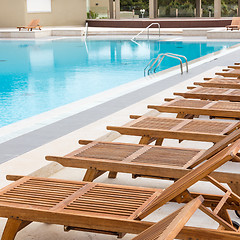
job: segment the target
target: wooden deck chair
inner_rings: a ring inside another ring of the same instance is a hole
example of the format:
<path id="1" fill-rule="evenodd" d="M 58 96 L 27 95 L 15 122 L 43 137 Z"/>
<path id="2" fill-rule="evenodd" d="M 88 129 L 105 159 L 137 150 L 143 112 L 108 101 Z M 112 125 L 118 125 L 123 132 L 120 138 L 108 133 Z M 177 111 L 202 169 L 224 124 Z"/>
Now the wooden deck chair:
<path id="1" fill-rule="evenodd" d="M 232 239 L 237 239 L 240 233 L 233 227 L 232 222 L 226 210 L 240 210 L 240 197 L 223 186 L 213 178 L 208 175 L 231 159 L 236 157 L 240 147 L 240 141 L 238 140 L 195 168 L 164 190 L 156 189 L 87 182 L 72 181 L 47 178 L 27 177 L 20 177 L 20 179 L 0 190 L 0 217 L 8 218 L 1 240 L 13 240 L 17 233 L 32 222 L 40 222 L 54 224 L 64 225 L 66 230 L 77 230 L 110 234 L 121 236 L 125 233 L 129 233 L 138 234 L 154 223 L 142 221 L 141 220 L 165 204 L 170 201 L 181 203 L 187 203 L 200 195 L 205 199 L 200 209 L 220 224 L 221 228 L 231 233 Z M 223 191 L 224 195 L 201 194 L 188 192 L 188 188 L 203 178 L 207 178 L 210 182 Z M 184 227 L 182 232 L 186 238 L 200 233 L 197 227 L 189 229 Z M 219 235 L 219 230 L 212 230 L 214 233 Z M 200 229 L 201 234 L 204 234 L 204 230 Z"/>
<path id="2" fill-rule="evenodd" d="M 206 115 L 210 117 L 210 118 L 215 117 L 231 118 L 236 119 L 240 119 L 240 102 L 217 101 L 203 100 L 188 99 L 181 98 L 177 98 L 173 99 L 165 99 L 171 101 L 166 102 L 161 105 L 148 105 L 148 108 L 158 110 L 156 111 L 162 112 L 173 113 L 177 113 L 177 118 L 188 118 L 188 119 L 192 118 L 197 117 L 200 115 Z"/>
<path id="3" fill-rule="evenodd" d="M 213 142 L 217 142 L 223 139 L 226 135 L 230 133 L 239 127 L 240 123 L 239 121 L 222 121 L 206 120 L 190 119 L 170 118 L 154 117 L 142 116 L 122 126 L 107 126 L 107 129 L 116 131 L 123 135 L 141 136 L 140 144 L 148 144 L 156 140 L 156 145 L 161 145 L 165 138 L 173 139 L 186 140 L 198 141 Z"/>
<path id="4" fill-rule="evenodd" d="M 234 65 L 227 66 L 229 67 L 227 68 L 240 69 L 240 64 L 238 63 L 234 63 Z"/>
<path id="5" fill-rule="evenodd" d="M 58 156 L 46 156 L 46 160 L 58 162 L 65 167 L 86 168 L 87 170 L 83 179 L 85 181 L 92 181 L 107 171 L 109 171 L 109 178 L 116 178 L 117 172 L 131 173 L 134 178 L 139 177 L 147 177 L 174 180 L 179 179 L 195 167 L 211 157 L 218 152 L 222 150 L 230 144 L 240 138 L 240 129 L 239 129 L 230 134 L 207 150 L 194 149 L 170 147 L 147 145 L 120 143 L 79 140 L 79 143 L 86 145 L 62 157 Z M 232 191 L 240 195 L 240 188 L 239 184 L 240 180 L 240 174 L 236 174 L 227 172 L 214 172 L 212 176 L 220 182 L 228 184 Z"/>
<path id="6" fill-rule="evenodd" d="M 240 28 L 240 17 L 233 17 L 232 20 L 231 24 L 226 26 L 227 30 L 231 29 L 230 30 L 232 31 L 233 30 L 239 30 Z"/>
<path id="7" fill-rule="evenodd" d="M 210 100 L 216 101 L 223 100 L 236 102 L 240 102 L 240 89 L 219 88 L 207 87 L 198 87 L 184 93 L 180 93 L 176 92 L 173 94 L 176 95 L 181 96 L 185 98 L 191 98 L 195 99 Z"/>
<path id="8" fill-rule="evenodd" d="M 39 24 L 40 20 L 39 19 L 35 19 L 31 21 L 29 25 L 25 26 L 20 26 L 16 27 L 20 30 L 18 31 L 21 31 L 21 29 L 27 29 L 29 32 L 29 30 L 32 31 L 33 29 L 37 29 L 37 27 L 40 31 L 41 30 L 41 26 Z"/>
<path id="9" fill-rule="evenodd" d="M 174 240 L 178 235 L 188 221 L 203 202 L 204 200 L 202 196 L 199 196 L 191 201 L 187 204 L 163 219 L 157 223 L 153 225 L 132 239 L 133 240 Z"/>
<path id="10" fill-rule="evenodd" d="M 218 72 L 214 74 L 219 75 L 225 77 L 233 77 L 240 78 L 240 69 L 224 69 L 224 71 L 222 72 Z"/>
<path id="11" fill-rule="evenodd" d="M 240 79 L 236 79 L 222 78 L 213 78 L 213 79 L 203 82 L 194 82 L 194 85 L 198 85 L 204 87 L 208 87 L 223 88 L 240 89 Z"/>

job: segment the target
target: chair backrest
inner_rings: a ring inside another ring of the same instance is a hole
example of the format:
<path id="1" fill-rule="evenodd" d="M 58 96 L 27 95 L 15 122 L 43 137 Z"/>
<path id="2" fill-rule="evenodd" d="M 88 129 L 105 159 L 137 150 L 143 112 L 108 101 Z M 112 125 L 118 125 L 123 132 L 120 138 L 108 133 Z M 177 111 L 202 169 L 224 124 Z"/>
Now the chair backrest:
<path id="1" fill-rule="evenodd" d="M 175 239 L 184 226 L 195 212 L 200 206 L 204 200 L 203 196 L 199 196 L 191 201 L 187 204 L 163 219 L 155 224 L 148 228 L 137 236 L 132 239 L 133 240 L 171 240 Z"/>
<path id="2" fill-rule="evenodd" d="M 35 19 L 33 20 L 32 20 L 28 26 L 29 27 L 34 27 L 38 26 L 38 25 L 40 21 L 39 19 Z"/>
<path id="3" fill-rule="evenodd" d="M 211 158 L 201 164 L 182 177 L 163 191 L 157 199 L 145 209 L 139 216 L 140 220 L 145 217 L 157 209 L 178 196 L 183 193 L 191 186 L 197 182 L 205 177 L 228 161 L 230 161 L 238 152 L 240 148 L 240 140 L 237 141 L 211 157 Z"/>
<path id="4" fill-rule="evenodd" d="M 239 139 L 240 139 L 240 129 L 235 130 L 235 131 L 228 135 L 226 135 L 226 137 L 215 144 L 210 148 L 193 163 L 190 167 L 190 168 L 194 168 L 195 167 L 199 164 L 213 156 L 215 154 L 222 150 L 230 144 Z"/>
<path id="5" fill-rule="evenodd" d="M 240 17 L 234 17 L 233 16 L 231 25 L 240 25 Z"/>

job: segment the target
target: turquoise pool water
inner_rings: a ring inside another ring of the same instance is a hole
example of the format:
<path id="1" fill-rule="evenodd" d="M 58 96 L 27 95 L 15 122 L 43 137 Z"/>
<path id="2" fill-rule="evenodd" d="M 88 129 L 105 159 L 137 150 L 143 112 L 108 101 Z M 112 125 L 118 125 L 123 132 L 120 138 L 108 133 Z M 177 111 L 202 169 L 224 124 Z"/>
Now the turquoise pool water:
<path id="1" fill-rule="evenodd" d="M 229 47 L 237 43 L 229 42 L 220 42 L 216 43 L 210 42 L 195 43 L 197 42 L 138 41 L 140 46 L 130 41 L 125 40 L 117 41 L 88 41 L 87 45 L 81 40 L 73 39 L 71 40 L 39 41 L 0 41 L 0 127 L 4 126 L 35 115 L 72 102 L 137 79 L 143 77 L 143 70 L 149 60 L 155 57 L 160 53 L 169 52 L 185 55 L 189 61 L 219 50 Z M 180 63 L 175 60 L 166 59 L 163 64 L 160 70 L 166 69 Z"/>

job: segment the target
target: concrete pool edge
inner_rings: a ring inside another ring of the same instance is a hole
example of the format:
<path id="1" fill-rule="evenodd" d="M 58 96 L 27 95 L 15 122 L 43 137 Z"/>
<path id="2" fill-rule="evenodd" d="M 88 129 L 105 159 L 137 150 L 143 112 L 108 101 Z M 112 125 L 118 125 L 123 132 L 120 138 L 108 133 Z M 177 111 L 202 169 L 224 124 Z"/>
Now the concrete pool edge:
<path id="1" fill-rule="evenodd" d="M 119 86 L 80 100 L 62 106 L 40 114 L 31 117 L 6 126 L 0 128 L 0 144 L 43 127 L 63 119 L 97 106 L 111 100 L 124 95 L 145 87 L 172 76 L 179 74 L 179 65 L 174 67 L 170 68 L 152 75 L 138 79 L 128 83 Z M 189 69 L 192 69 L 205 63 L 240 49 L 240 44 L 236 44 L 226 49 L 221 50 L 193 60 L 189 62 Z"/>

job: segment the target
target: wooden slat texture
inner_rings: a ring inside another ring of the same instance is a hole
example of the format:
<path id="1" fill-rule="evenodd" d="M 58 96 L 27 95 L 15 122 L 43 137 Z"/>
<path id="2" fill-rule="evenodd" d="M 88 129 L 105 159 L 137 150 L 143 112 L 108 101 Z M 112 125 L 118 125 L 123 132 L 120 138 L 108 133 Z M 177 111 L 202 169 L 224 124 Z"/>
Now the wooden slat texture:
<path id="1" fill-rule="evenodd" d="M 240 118 L 240 103 L 238 102 L 219 101 L 199 100 L 176 98 L 176 99 L 170 102 L 166 103 L 162 105 L 149 105 L 148 108 L 155 109 L 159 111 L 160 112 L 179 113 L 183 113 L 184 118 L 186 114 L 199 115 L 203 115 L 219 117 Z"/>
<path id="2" fill-rule="evenodd" d="M 87 182 L 80 182 L 52 179 L 28 177 L 24 177 L 6 187 L 0 191 L 0 216 L 10 218 L 17 219 L 29 222 L 34 221 L 67 225 L 84 229 L 91 229 L 106 232 L 123 232 L 136 233 L 147 228 L 148 223 L 140 223 L 140 221 L 132 221 L 135 219 L 141 219 L 149 214 L 169 201 L 172 201 L 181 194 L 186 192 L 187 188 L 208 175 L 213 171 L 236 155 L 240 148 L 240 139 L 196 168 L 192 170 L 165 190 L 115 185 Z M 213 196 L 207 195 L 204 204 L 211 203 L 208 207 L 220 201 L 219 196 Z M 227 209 L 231 206 L 235 207 L 240 206 L 236 199 L 231 199 L 227 200 L 223 207 Z M 234 230 L 231 226 L 219 217 L 212 216 L 218 221 L 232 231 Z M 8 228 L 11 229 L 11 225 L 4 231 L 8 233 Z"/>
<path id="3" fill-rule="evenodd" d="M 51 211 L 53 212 L 58 211 L 63 211 L 74 210 L 80 213 L 96 214 L 116 216 L 127 218 L 133 214 L 157 192 L 161 193 L 161 190 L 137 188 L 114 185 L 80 182 L 70 182 L 62 180 L 50 179 L 44 179 L 25 177 L 17 181 L 10 187 L 8 187 L 0 192 L 0 204 L 7 204 L 11 206 L 17 205 L 26 208 L 33 208 Z"/>
<path id="4" fill-rule="evenodd" d="M 182 96 L 185 98 L 191 98 L 207 100 L 215 100 L 213 101 L 224 100 L 238 102 L 240 101 L 240 89 L 232 89 L 224 88 L 202 87 L 198 87 L 194 89 L 186 92 L 184 93 L 174 93 L 174 95 L 177 95 Z"/>
<path id="5" fill-rule="evenodd" d="M 71 167 L 91 169 L 102 171 L 114 171 L 134 174 L 138 176 L 145 176 L 172 179 L 178 179 L 188 172 L 187 168 L 191 168 L 196 166 L 213 155 L 221 150 L 240 137 L 240 129 L 239 129 L 224 138 L 224 140 L 219 142 L 208 150 L 204 150 L 158 146 L 120 143 L 104 142 L 99 142 L 90 148 L 85 148 L 84 152 L 81 147 L 63 157 L 55 156 L 46 156 L 46 160 L 55 161 L 66 167 Z M 232 173 L 214 172 L 213 175 L 217 180 L 221 182 L 234 184 L 240 182 L 240 175 Z M 100 148 L 103 150 L 97 153 L 95 149 L 99 149 L 98 145 L 105 146 Z M 119 158 L 118 152 L 121 148 L 123 158 Z M 87 143 L 91 143 L 91 141 L 80 140 L 80 142 Z M 133 147 L 137 145 L 137 149 Z"/>
<path id="6" fill-rule="evenodd" d="M 217 75 L 219 75 L 225 77 L 235 77 L 240 78 L 240 69 L 228 69 L 228 71 L 214 73 Z"/>
<path id="7" fill-rule="evenodd" d="M 217 142 L 223 139 L 225 134 L 227 134 L 232 130 L 236 129 L 239 125 L 239 122 L 216 121 L 200 120 L 178 119 L 170 118 L 148 117 L 142 117 L 127 124 L 122 127 L 112 126 L 107 127 L 108 130 L 113 130 L 117 131 L 121 134 L 126 135 L 142 136 L 146 136 L 158 138 L 166 138 L 186 140 L 201 141 L 213 142 Z"/>
<path id="8" fill-rule="evenodd" d="M 80 148 L 70 153 L 63 157 L 57 156 L 46 156 L 46 160 L 55 161 L 66 167 L 71 167 L 93 169 L 104 171 L 115 171 L 134 174 L 138 176 L 147 176 L 161 178 L 178 179 L 188 172 L 187 168 L 193 168 L 223 149 L 233 142 L 240 138 L 240 128 L 232 133 L 224 137 L 224 139 L 218 142 L 207 150 L 203 150 L 157 146 L 148 146 L 147 151 L 140 151 L 146 145 L 105 142 L 99 142 L 90 148 L 84 148 L 84 151 Z M 236 187 L 240 181 L 240 175 L 238 174 L 222 172 L 214 172 L 212 175 L 220 182 L 231 184 L 231 187 L 236 184 Z M 100 152 L 96 152 L 95 148 L 98 149 L 98 145 L 104 146 Z M 123 158 L 119 158 L 118 152 L 121 148 Z M 80 140 L 80 142 L 86 144 L 92 141 Z M 234 187 L 234 192 L 239 193 Z M 135 154 L 136 152 L 141 154 Z"/>
<path id="9" fill-rule="evenodd" d="M 68 184 L 70 183 L 52 181 L 50 178 L 49 180 L 33 179 L 29 178 L 22 183 L 16 185 L 15 187 L 3 192 L 0 196 L 0 202 L 7 202 L 10 204 L 21 204 L 23 203 L 30 207 L 32 206 L 36 207 L 40 209 L 50 209 L 73 194 L 77 189 L 84 187 L 85 183 L 73 184 Z"/>
<path id="10" fill-rule="evenodd" d="M 225 88 L 240 89 L 240 79 L 235 79 L 219 78 L 213 78 L 213 79 L 203 82 L 194 82 L 194 85 L 198 85 L 204 87 L 212 87 L 221 88 Z"/>
<path id="11" fill-rule="evenodd" d="M 132 144 L 115 143 L 107 142 L 98 142 L 97 144 L 86 150 L 82 152 L 81 148 L 73 152 L 66 155 L 65 157 L 68 158 L 74 157 L 75 158 L 84 159 L 82 158 L 90 159 L 90 158 L 98 160 L 104 159 L 106 161 L 116 161 L 140 163 L 147 164 L 169 165 L 182 167 L 188 162 L 193 160 L 202 154 L 204 150 L 193 149 L 181 148 L 165 147 L 161 146 L 148 146 L 148 148 L 139 154 L 136 155 L 135 153 L 146 147 L 146 145 Z M 48 160 L 51 157 L 47 157 Z"/>
<path id="12" fill-rule="evenodd" d="M 208 160 L 203 163 L 184 176 L 162 192 L 162 193 L 153 205 L 144 213 L 139 217 L 144 217 L 161 206 L 166 203 L 171 199 L 178 196 L 180 194 L 189 187 L 194 184 L 201 179 L 206 176 L 232 158 L 232 156 L 236 155 L 238 152 L 240 148 L 240 140 L 237 140 L 236 142 L 215 155 Z"/>

